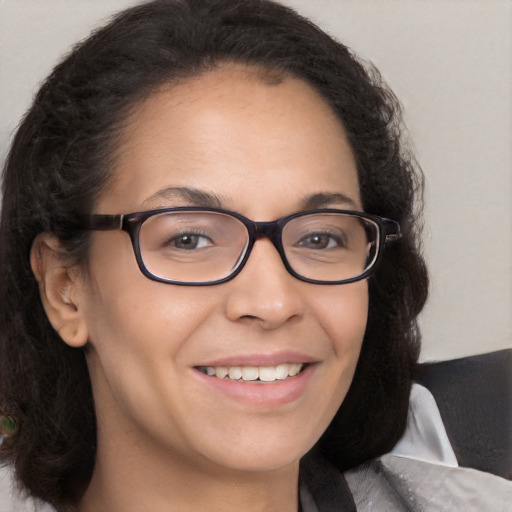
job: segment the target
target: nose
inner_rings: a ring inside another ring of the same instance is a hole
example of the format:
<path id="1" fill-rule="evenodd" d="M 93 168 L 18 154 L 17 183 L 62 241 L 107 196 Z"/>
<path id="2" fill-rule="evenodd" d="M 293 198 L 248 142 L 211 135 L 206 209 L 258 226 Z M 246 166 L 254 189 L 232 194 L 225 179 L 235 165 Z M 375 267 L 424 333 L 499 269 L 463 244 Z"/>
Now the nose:
<path id="1" fill-rule="evenodd" d="M 230 291 L 226 304 L 226 316 L 233 321 L 239 321 L 252 322 L 267 330 L 275 329 L 282 325 L 300 318 L 304 313 L 304 307 L 303 296 L 300 289 L 307 285 L 289 274 L 285 267 L 277 250 L 270 240 L 266 238 L 262 238 L 255 241 L 252 251 L 246 264 L 242 270 L 233 280 L 226 284 L 230 286 Z"/>

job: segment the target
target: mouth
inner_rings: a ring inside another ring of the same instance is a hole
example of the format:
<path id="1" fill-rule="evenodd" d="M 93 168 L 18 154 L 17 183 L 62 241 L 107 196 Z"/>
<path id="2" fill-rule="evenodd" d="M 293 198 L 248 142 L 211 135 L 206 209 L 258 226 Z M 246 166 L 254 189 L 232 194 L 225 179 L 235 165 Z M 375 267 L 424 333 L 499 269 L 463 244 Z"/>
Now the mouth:
<path id="1" fill-rule="evenodd" d="M 276 366 L 200 366 L 195 368 L 202 373 L 213 378 L 245 382 L 260 382 L 264 383 L 282 381 L 292 378 L 300 374 L 309 365 L 306 363 L 283 363 Z"/>
<path id="2" fill-rule="evenodd" d="M 307 392 L 310 387 L 310 383 L 314 378 L 318 361 L 306 355 L 294 353 L 290 353 L 286 356 L 282 353 L 270 355 L 254 354 L 229 357 L 215 361 L 210 361 L 206 364 L 194 366 L 193 369 L 199 383 L 205 386 L 203 390 L 205 394 L 213 393 L 212 398 L 216 399 L 235 401 L 238 405 L 267 410 L 293 403 Z"/>

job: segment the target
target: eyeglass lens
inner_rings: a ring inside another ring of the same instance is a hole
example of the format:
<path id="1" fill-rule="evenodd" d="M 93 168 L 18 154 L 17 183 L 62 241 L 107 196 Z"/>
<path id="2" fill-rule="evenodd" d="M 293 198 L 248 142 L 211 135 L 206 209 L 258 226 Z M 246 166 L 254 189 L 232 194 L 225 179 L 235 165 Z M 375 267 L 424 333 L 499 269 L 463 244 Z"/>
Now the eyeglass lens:
<path id="1" fill-rule="evenodd" d="M 167 212 L 151 216 L 141 226 L 139 237 L 141 257 L 148 271 L 157 277 L 180 282 L 208 282 L 220 280 L 232 274 L 242 261 L 249 244 L 249 230 L 238 218 L 221 212 L 187 211 L 183 212 Z M 316 213 L 292 218 L 284 225 L 282 233 L 282 244 L 289 266 L 298 274 L 309 279 L 330 282 L 354 278 L 362 274 L 373 264 L 376 257 L 379 232 L 378 225 L 373 221 L 354 215 L 338 213 Z"/>

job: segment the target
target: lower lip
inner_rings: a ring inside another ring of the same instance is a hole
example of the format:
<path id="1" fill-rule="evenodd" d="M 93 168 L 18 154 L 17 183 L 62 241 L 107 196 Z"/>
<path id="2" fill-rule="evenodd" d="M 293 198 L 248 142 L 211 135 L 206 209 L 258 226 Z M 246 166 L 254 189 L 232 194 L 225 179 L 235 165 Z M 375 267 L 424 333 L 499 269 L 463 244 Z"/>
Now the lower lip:
<path id="1" fill-rule="evenodd" d="M 303 395 L 312 376 L 315 368 L 315 364 L 310 364 L 302 371 L 298 375 L 281 380 L 277 380 L 272 382 L 257 382 L 251 381 L 247 382 L 240 380 L 233 380 L 226 378 L 221 379 L 207 375 L 195 369 L 196 374 L 201 381 L 212 389 L 221 393 L 233 400 L 254 406 L 266 408 L 271 407 L 278 407 L 296 400 Z"/>

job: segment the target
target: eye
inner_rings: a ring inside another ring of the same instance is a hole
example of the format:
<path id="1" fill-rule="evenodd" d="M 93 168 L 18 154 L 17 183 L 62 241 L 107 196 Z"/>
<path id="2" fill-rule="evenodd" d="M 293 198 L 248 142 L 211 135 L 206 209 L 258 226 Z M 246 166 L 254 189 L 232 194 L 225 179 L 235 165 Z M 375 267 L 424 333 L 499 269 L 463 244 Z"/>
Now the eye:
<path id="1" fill-rule="evenodd" d="M 312 233 L 305 237 L 300 240 L 297 245 L 299 247 L 311 249 L 332 249 L 338 247 L 343 247 L 344 244 L 340 237 L 335 235 L 331 233 L 323 233 L 319 232 L 317 233 Z"/>
<path id="2" fill-rule="evenodd" d="M 212 245 L 212 241 L 206 236 L 200 234 L 188 233 L 184 233 L 177 236 L 175 236 L 169 239 L 168 244 L 169 245 L 178 249 L 187 250 L 193 250 L 208 247 Z"/>

